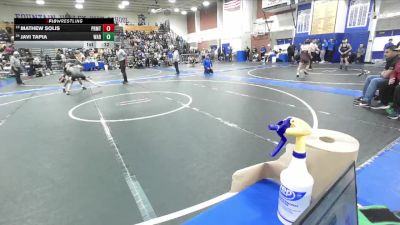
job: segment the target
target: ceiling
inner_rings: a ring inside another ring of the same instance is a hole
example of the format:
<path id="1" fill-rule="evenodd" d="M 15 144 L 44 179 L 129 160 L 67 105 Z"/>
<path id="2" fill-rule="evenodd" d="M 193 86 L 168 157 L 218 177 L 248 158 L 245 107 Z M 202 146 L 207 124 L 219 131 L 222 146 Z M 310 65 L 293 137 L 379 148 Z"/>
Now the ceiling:
<path id="1" fill-rule="evenodd" d="M 171 3 L 167 0 L 129 0 L 130 4 L 126 8 L 122 10 L 118 8 L 118 6 L 122 0 L 85 0 L 83 10 L 87 9 L 94 10 L 111 10 L 113 11 L 118 10 L 123 11 L 148 12 L 152 9 L 164 8 L 171 8 L 169 9 L 177 8 L 189 11 L 191 7 L 195 6 L 199 8 L 202 7 L 203 0 L 178 0 L 174 3 Z M 45 5 L 41 6 L 36 4 L 34 0 L 0 0 L 0 5 L 19 6 L 32 6 L 37 7 L 56 8 L 71 9 L 75 9 L 75 0 L 45 0 Z M 207 0 L 211 3 L 218 0 Z"/>

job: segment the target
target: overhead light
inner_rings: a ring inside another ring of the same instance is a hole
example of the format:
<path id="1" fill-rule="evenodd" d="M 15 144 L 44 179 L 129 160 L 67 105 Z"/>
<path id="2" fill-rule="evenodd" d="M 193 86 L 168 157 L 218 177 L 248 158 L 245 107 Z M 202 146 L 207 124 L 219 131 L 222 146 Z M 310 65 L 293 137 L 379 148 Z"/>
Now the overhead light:
<path id="1" fill-rule="evenodd" d="M 177 1 L 175 0 L 169 0 L 170 3 L 175 3 Z"/>
<path id="2" fill-rule="evenodd" d="M 187 11 L 181 11 L 182 16 L 183 15 L 186 15 L 187 13 Z"/>
<path id="3" fill-rule="evenodd" d="M 44 5 L 45 3 L 45 1 L 43 0 L 36 0 L 36 4 L 40 5 Z"/>
<path id="4" fill-rule="evenodd" d="M 84 0 L 76 0 L 76 3 L 80 3 L 80 4 L 84 3 Z"/>
<path id="5" fill-rule="evenodd" d="M 125 6 L 128 6 L 130 4 L 129 1 L 122 1 L 122 3 L 121 4 Z"/>
<path id="6" fill-rule="evenodd" d="M 79 4 L 75 4 L 75 8 L 80 9 L 84 8 L 83 7 L 83 5 L 78 3 Z"/>
<path id="7" fill-rule="evenodd" d="M 125 7 L 125 5 L 121 4 L 119 4 L 118 7 L 120 9 L 124 9 Z"/>
<path id="8" fill-rule="evenodd" d="M 156 13 L 156 10 L 155 9 L 151 9 L 151 13 Z"/>
<path id="9" fill-rule="evenodd" d="M 204 7 L 206 7 L 210 5 L 210 2 L 209 1 L 205 1 L 202 3 Z"/>
<path id="10" fill-rule="evenodd" d="M 175 8 L 174 11 L 175 12 L 179 12 L 180 11 L 179 8 Z"/>
<path id="11" fill-rule="evenodd" d="M 195 12 L 196 10 L 197 12 L 197 7 L 191 7 L 191 10 Z"/>

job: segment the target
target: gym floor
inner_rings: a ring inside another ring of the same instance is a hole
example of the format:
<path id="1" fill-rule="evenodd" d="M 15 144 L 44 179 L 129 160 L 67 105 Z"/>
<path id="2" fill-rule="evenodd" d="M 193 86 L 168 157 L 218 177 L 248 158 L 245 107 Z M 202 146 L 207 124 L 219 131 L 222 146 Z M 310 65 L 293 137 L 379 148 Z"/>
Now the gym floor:
<path id="1" fill-rule="evenodd" d="M 216 63 L 213 76 L 205 77 L 199 64 L 194 68 L 180 64 L 181 75 L 177 78 L 173 68 L 137 69 L 127 70 L 129 85 L 121 85 L 121 77 L 119 70 L 87 72 L 103 87 L 92 87 L 82 91 L 77 84 L 69 97 L 63 94 L 56 75 L 25 80 L 25 87 L 4 81 L 0 90 L 0 135 L 1 139 L 0 158 L 0 224 L 17 225 L 44 224 L 73 225 L 100 224 L 131 225 L 187 208 L 225 193 L 230 190 L 231 176 L 236 170 L 271 159 L 269 155 L 279 140 L 276 134 L 267 130 L 267 125 L 289 116 L 301 117 L 314 127 L 335 130 L 349 134 L 358 139 L 361 145 L 357 164 L 361 165 L 398 137 L 400 126 L 399 122 L 386 119 L 384 112 L 370 110 L 353 106 L 353 98 L 360 95 L 365 76 L 358 77 L 360 70 L 353 66 L 347 71 L 338 70 L 338 64 L 319 64 L 303 79 L 295 78 L 296 67 L 288 64 L 261 65 L 250 63 Z M 365 66 L 371 74 L 377 74 L 383 69 L 376 66 Z"/>

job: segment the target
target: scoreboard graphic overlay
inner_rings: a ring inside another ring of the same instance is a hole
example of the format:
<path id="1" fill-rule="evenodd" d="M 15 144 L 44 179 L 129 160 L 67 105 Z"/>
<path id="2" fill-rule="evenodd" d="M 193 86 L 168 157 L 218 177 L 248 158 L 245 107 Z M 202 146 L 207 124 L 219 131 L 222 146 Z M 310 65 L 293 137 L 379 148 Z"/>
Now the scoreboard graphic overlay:
<path id="1" fill-rule="evenodd" d="M 14 18 L 15 34 L 14 39 L 17 48 L 113 48 L 115 35 L 114 30 L 114 18 L 34 18 L 28 19 Z"/>

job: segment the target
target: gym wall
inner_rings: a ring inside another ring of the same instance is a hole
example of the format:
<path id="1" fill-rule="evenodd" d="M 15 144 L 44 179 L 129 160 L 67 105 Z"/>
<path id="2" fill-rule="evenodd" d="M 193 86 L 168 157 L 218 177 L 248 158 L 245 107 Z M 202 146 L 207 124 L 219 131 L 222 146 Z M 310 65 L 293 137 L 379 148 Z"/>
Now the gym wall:
<path id="1" fill-rule="evenodd" d="M 245 49 L 246 46 L 250 46 L 250 40 L 252 28 L 252 24 L 256 16 L 256 11 L 257 1 L 249 0 L 244 0 L 241 5 L 241 9 L 232 11 L 223 9 L 223 1 L 217 1 L 217 3 L 206 9 L 199 9 L 194 17 L 195 21 L 195 32 L 189 33 L 187 38 L 192 47 L 197 44 L 200 49 L 204 47 L 209 48 L 209 45 L 214 45 L 215 41 L 217 41 L 219 45 L 228 44 L 232 47 L 234 52 Z M 187 22 L 191 22 L 189 18 Z"/>
<path id="2" fill-rule="evenodd" d="M 383 50 L 384 46 L 388 41 L 391 37 L 393 39 L 393 43 L 396 44 L 400 41 L 400 14 L 398 10 L 400 6 L 400 1 L 390 1 L 390 4 L 381 4 L 379 10 L 378 21 L 377 21 L 375 37 L 373 41 L 372 50 L 372 59 L 379 59 L 377 60 L 383 59 Z"/>

